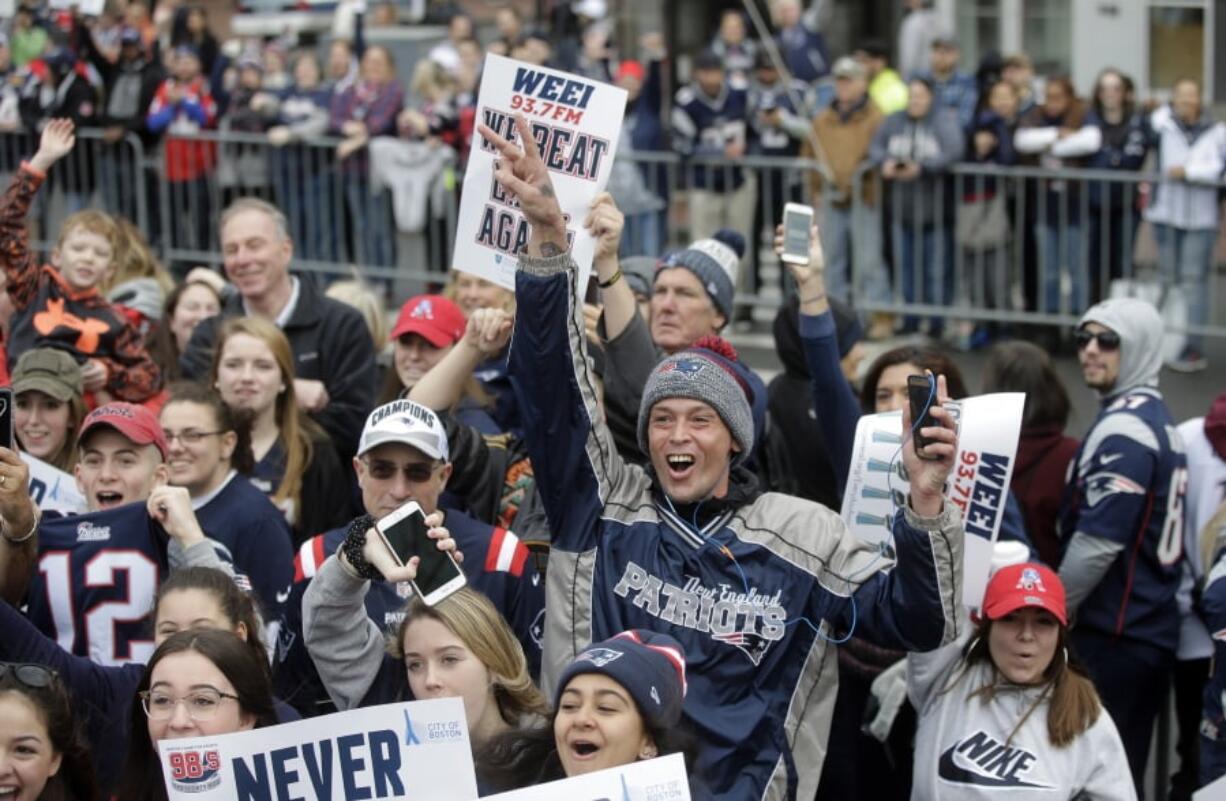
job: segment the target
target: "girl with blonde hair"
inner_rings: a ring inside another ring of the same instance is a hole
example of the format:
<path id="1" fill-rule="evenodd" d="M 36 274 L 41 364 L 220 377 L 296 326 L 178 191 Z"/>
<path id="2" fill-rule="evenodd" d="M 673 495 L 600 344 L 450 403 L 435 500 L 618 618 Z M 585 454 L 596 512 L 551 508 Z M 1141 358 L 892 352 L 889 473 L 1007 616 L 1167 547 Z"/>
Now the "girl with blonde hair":
<path id="1" fill-rule="evenodd" d="M 210 380 L 228 406 L 252 413 L 252 448 L 256 463 L 251 479 L 285 514 L 293 530 L 294 547 L 315 534 L 343 524 L 352 516 L 348 482 L 335 480 L 344 473 L 331 441 L 317 424 L 299 411 L 293 392 L 294 374 L 292 349 L 283 332 L 270 321 L 256 317 L 234 317 L 221 324 Z"/>

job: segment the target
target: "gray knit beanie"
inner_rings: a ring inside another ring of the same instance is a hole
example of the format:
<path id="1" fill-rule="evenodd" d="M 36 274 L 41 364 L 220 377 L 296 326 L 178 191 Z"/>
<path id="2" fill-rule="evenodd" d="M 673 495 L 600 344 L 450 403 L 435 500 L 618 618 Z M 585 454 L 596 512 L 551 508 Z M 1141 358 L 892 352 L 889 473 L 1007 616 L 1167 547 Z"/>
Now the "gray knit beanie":
<path id="1" fill-rule="evenodd" d="M 643 453 L 649 453 L 648 425 L 651 409 L 660 400 L 672 398 L 687 398 L 707 403 L 717 412 L 740 447 L 740 452 L 734 455 L 731 466 L 736 466 L 747 458 L 754 445 L 754 429 L 748 389 L 733 363 L 738 358 L 735 349 L 721 337 L 708 336 L 700 339 L 693 347 L 666 357 L 653 370 L 647 382 L 641 401 L 638 423 L 638 441 Z"/>
<path id="2" fill-rule="evenodd" d="M 727 318 L 732 314 L 740 257 L 735 248 L 719 238 L 697 240 L 684 250 L 669 254 L 660 262 L 657 271 L 679 267 L 687 269 L 697 277 L 719 312 Z"/>

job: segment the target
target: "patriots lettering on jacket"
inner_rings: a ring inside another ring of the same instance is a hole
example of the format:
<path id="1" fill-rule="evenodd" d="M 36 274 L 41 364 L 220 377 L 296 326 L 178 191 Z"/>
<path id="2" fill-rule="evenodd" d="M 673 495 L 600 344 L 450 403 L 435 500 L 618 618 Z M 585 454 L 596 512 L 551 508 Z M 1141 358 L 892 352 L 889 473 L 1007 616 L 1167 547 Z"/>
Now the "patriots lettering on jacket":
<path id="1" fill-rule="evenodd" d="M 787 611 L 781 604 L 781 589 L 770 595 L 762 594 L 756 587 L 750 587 L 747 593 L 725 584 L 715 587 L 704 587 L 697 577 L 689 577 L 681 588 L 651 574 L 631 560 L 613 591 L 619 596 L 631 599 L 635 606 L 665 622 L 710 634 L 712 639 L 738 648 L 757 666 L 771 645 L 784 637 Z"/>
<path id="2" fill-rule="evenodd" d="M 1021 747 L 1012 747 L 1002 743 L 980 729 L 972 735 L 953 745 L 943 752 L 939 764 L 939 775 L 944 780 L 952 783 L 986 787 L 1051 789 L 1049 785 L 1024 780 L 1036 765 L 1037 759 L 1035 754 Z"/>

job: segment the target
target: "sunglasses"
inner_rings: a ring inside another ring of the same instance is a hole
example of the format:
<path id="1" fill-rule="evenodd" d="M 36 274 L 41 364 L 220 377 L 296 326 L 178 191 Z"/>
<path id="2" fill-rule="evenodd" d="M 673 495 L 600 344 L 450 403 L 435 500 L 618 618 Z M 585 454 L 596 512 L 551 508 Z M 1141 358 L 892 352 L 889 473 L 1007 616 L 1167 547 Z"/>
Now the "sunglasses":
<path id="1" fill-rule="evenodd" d="M 31 689 L 44 689 L 48 687 L 55 681 L 57 673 L 44 665 L 31 663 L 16 663 L 0 662 L 0 679 L 11 674 L 19 684 Z"/>
<path id="2" fill-rule="evenodd" d="M 418 462 L 405 465 L 402 469 L 405 477 L 410 483 L 421 484 L 431 479 L 436 469 L 440 466 L 439 462 L 422 463 Z M 397 472 L 398 467 L 395 463 L 380 461 L 369 461 L 363 460 L 367 466 L 370 474 L 374 479 L 382 481 L 393 479 Z"/>
<path id="3" fill-rule="evenodd" d="M 1119 349 L 1121 342 L 1120 335 L 1113 331 L 1092 332 L 1087 330 L 1078 330 L 1075 334 L 1076 347 L 1080 350 L 1087 348 L 1091 342 L 1097 340 L 1099 349 L 1103 351 L 1113 351 Z"/>

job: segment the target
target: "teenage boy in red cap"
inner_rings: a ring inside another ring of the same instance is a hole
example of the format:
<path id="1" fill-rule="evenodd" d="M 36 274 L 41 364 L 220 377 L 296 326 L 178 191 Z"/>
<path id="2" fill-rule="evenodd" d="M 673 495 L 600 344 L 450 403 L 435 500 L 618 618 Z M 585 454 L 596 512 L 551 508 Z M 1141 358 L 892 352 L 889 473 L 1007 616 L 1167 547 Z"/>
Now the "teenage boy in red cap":
<path id="1" fill-rule="evenodd" d="M 162 576 L 173 566 L 198 565 L 228 569 L 212 541 L 206 538 L 195 517 L 186 489 L 167 485 L 166 440 L 158 421 L 145 406 L 115 402 L 98 408 L 86 417 L 79 435 L 80 457 L 74 472 L 89 509 L 85 515 L 44 520 L 23 539 L 6 538 L 0 549 L 0 574 L 7 584 L 0 591 L 5 598 L 25 595 L 30 620 L 67 650 L 106 665 L 145 661 L 154 650 L 145 622 Z M 4 569 L 9 558 L 28 558 L 31 570 L 24 578 Z"/>

